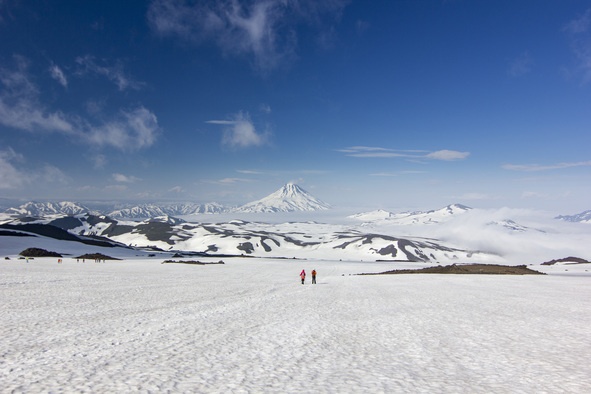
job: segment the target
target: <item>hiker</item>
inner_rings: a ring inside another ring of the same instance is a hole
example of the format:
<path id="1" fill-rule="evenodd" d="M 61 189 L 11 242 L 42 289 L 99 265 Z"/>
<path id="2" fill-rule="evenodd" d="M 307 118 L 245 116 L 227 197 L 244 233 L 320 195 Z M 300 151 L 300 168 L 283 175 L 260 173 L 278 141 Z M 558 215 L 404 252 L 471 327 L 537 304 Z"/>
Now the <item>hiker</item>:
<path id="1" fill-rule="evenodd" d="M 313 269 L 311 273 L 312 277 L 312 284 L 316 284 L 316 275 L 317 273 L 315 269 Z"/>
<path id="2" fill-rule="evenodd" d="M 305 270 L 303 269 L 300 274 L 301 282 L 302 286 L 304 284 L 306 275 Z"/>

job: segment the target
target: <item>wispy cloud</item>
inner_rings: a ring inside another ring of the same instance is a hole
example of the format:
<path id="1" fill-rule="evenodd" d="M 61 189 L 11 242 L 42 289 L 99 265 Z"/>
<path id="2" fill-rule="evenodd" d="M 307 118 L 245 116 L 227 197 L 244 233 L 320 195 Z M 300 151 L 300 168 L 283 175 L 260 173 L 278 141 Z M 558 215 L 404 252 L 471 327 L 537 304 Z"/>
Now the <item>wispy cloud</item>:
<path id="1" fill-rule="evenodd" d="M 134 176 L 126 175 L 118 173 L 114 173 L 113 175 L 112 173 L 113 180 L 120 183 L 134 183 L 140 181 L 141 179 Z"/>
<path id="2" fill-rule="evenodd" d="M 499 198 L 488 194 L 475 192 L 469 192 L 456 197 L 457 199 L 462 200 L 494 200 Z"/>
<path id="3" fill-rule="evenodd" d="M 578 67 L 583 76 L 583 83 L 591 82 L 591 8 L 588 8 L 583 14 L 572 20 L 565 25 L 563 30 L 569 35 L 571 48 L 578 62 Z"/>
<path id="4" fill-rule="evenodd" d="M 184 192 L 184 189 L 180 186 L 176 186 L 169 189 L 168 192 L 171 193 L 179 194 Z"/>
<path id="5" fill-rule="evenodd" d="M 226 177 L 228 178 L 223 178 L 215 180 L 202 180 L 202 182 L 211 184 L 224 185 L 228 185 L 242 183 L 246 183 L 253 182 L 253 180 L 252 179 L 242 178 L 230 177 Z"/>
<path id="6" fill-rule="evenodd" d="M 259 108 L 261 112 L 268 114 L 270 114 L 272 111 L 270 105 L 266 104 L 262 103 Z"/>
<path id="7" fill-rule="evenodd" d="M 403 170 L 405 171 L 387 172 L 382 172 L 369 174 L 370 176 L 381 177 L 397 177 L 401 175 L 410 175 L 423 174 L 427 172 L 425 171 L 419 171 Z"/>
<path id="8" fill-rule="evenodd" d="M 37 87 L 31 81 L 28 76 L 28 62 L 24 57 L 18 56 L 14 56 L 16 67 L 11 70 L 0 67 L 0 82 L 4 88 L 0 91 L 0 124 L 13 128 L 29 131 L 41 130 L 46 131 L 52 131 L 64 133 L 74 133 L 74 127 L 70 120 L 62 113 L 58 111 L 53 112 L 46 109 L 39 103 L 38 97 L 39 93 Z"/>
<path id="9" fill-rule="evenodd" d="M 533 64 L 533 60 L 530 54 L 526 51 L 513 60 L 510 64 L 508 70 L 508 74 L 513 77 L 519 77 L 529 73 Z"/>
<path id="10" fill-rule="evenodd" d="M 80 67 L 77 74 L 93 73 L 105 77 L 116 85 L 120 91 L 130 89 L 139 90 L 146 84 L 135 80 L 125 73 L 123 66 L 121 62 L 117 62 L 113 65 L 105 64 L 107 62 L 103 60 L 97 60 L 94 56 L 86 55 L 85 56 L 77 57 L 76 62 Z"/>
<path id="11" fill-rule="evenodd" d="M 242 174 L 249 175 L 262 175 L 266 174 L 266 172 L 257 170 L 237 170 L 237 172 Z"/>
<path id="12" fill-rule="evenodd" d="M 379 147 L 354 146 L 349 148 L 339 149 L 337 151 L 344 153 L 348 156 L 362 158 L 397 158 L 420 159 L 426 159 L 447 161 L 462 160 L 468 157 L 470 153 L 451 150 L 441 150 L 432 152 L 423 150 L 397 150 Z"/>
<path id="13" fill-rule="evenodd" d="M 8 149 L 0 151 L 0 189 L 17 189 L 27 182 L 27 176 L 21 171 L 15 167 L 14 162 L 22 160 L 22 155 L 16 153 L 12 148 L 8 148 Z"/>
<path id="14" fill-rule="evenodd" d="M 10 148 L 0 151 L 0 190 L 19 189 L 29 185 L 52 184 L 50 185 L 61 184 L 67 184 L 71 179 L 60 169 L 52 165 L 46 164 L 39 168 L 30 170 L 26 170 L 19 168 L 19 164 L 25 161 L 24 157 Z"/>
<path id="15" fill-rule="evenodd" d="M 568 22 L 564 27 L 564 30 L 572 34 L 578 34 L 587 32 L 591 26 L 591 8 L 589 8 L 581 15 Z"/>
<path id="16" fill-rule="evenodd" d="M 133 151 L 149 147 L 154 144 L 159 133 L 159 128 L 157 118 L 152 112 L 142 106 L 133 110 L 127 111 L 121 111 L 119 118 L 104 124 L 97 127 L 90 127 L 89 130 L 82 135 L 84 139 L 93 144 L 100 146 L 111 146 L 126 151 Z"/>
<path id="17" fill-rule="evenodd" d="M 543 171 L 564 169 L 568 168 L 579 167 L 591 166 L 591 161 L 584 161 L 580 162 L 566 162 L 548 165 L 530 164 L 521 164 L 523 165 L 515 164 L 506 164 L 501 167 L 507 170 L 530 172 Z"/>
<path id="18" fill-rule="evenodd" d="M 159 128 L 156 116 L 149 110 L 141 106 L 134 109 L 120 111 L 113 119 L 107 120 L 97 125 L 79 116 L 69 116 L 61 112 L 48 109 L 39 101 L 39 91 L 37 87 L 28 76 L 28 62 L 23 57 L 15 56 L 16 67 L 11 70 L 0 67 L 0 86 L 4 89 L 0 89 L 0 124 L 13 129 L 34 133 L 43 132 L 51 132 L 65 135 L 78 142 L 101 147 L 109 146 L 126 151 L 132 151 L 150 147 L 156 140 L 159 133 Z"/>
<path id="19" fill-rule="evenodd" d="M 220 125 L 224 126 L 223 131 L 224 131 L 222 143 L 232 148 L 245 148 L 264 145 L 267 141 L 268 133 L 258 133 L 248 113 L 239 112 L 229 120 L 210 120 L 205 123 Z"/>
<path id="20" fill-rule="evenodd" d="M 385 158 L 408 157 L 416 157 L 417 151 L 396 150 L 378 147 L 356 146 L 336 150 L 343 153 L 351 157 L 370 158 Z"/>
<path id="21" fill-rule="evenodd" d="M 157 33 L 163 36 L 173 36 L 197 43 L 214 41 L 225 54 L 234 55 L 246 54 L 253 57 L 256 68 L 263 71 L 272 69 L 285 60 L 293 57 L 297 41 L 297 25 L 301 23 L 318 25 L 325 16 L 336 20 L 349 0 L 318 1 L 314 0 L 286 1 L 282 0 L 255 0 L 247 3 L 235 0 L 222 0 L 214 2 L 193 2 L 169 0 L 153 0 L 149 7 L 147 15 L 150 26 Z"/>
<path id="22" fill-rule="evenodd" d="M 468 157 L 470 153 L 468 152 L 463 152 L 451 150 L 441 150 L 432 152 L 424 156 L 427 158 L 436 160 L 449 161 L 462 160 Z"/>
<path id="23" fill-rule="evenodd" d="M 59 83 L 65 88 L 69 87 L 68 86 L 68 81 L 64 73 L 58 65 L 52 64 L 49 69 L 50 74 L 52 78 L 56 80 Z"/>

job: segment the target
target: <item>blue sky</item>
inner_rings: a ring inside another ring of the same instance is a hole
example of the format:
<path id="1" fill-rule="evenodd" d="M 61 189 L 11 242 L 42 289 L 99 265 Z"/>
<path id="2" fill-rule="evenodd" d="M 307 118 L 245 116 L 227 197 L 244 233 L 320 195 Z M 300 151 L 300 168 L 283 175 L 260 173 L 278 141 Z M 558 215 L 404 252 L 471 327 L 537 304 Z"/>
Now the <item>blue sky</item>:
<path id="1" fill-rule="evenodd" d="M 0 1 L 0 198 L 28 200 L 117 201 L 185 201 L 242 204 L 269 194 L 288 182 L 295 182 L 332 206 L 396 209 L 434 209 L 454 202 L 476 207 L 534 208 L 573 214 L 591 208 L 591 2 L 578 0 L 487 1 L 483 0 L 365 1 L 258 0 L 250 1 Z"/>

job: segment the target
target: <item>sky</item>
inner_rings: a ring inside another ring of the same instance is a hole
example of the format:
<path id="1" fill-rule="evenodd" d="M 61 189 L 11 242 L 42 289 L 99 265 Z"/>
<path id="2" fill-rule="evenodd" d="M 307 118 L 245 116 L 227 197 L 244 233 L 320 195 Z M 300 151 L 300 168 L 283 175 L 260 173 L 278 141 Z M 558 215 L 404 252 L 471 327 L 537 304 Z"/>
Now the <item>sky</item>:
<path id="1" fill-rule="evenodd" d="M 262 198 L 291 181 L 332 206 L 371 209 L 435 209 L 455 202 L 478 208 L 504 207 L 538 209 L 571 215 L 591 208 L 591 2 L 579 0 L 423 0 L 363 1 L 359 0 L 143 1 L 34 1 L 0 0 L 0 199 L 47 201 L 214 202 L 235 206 Z"/>

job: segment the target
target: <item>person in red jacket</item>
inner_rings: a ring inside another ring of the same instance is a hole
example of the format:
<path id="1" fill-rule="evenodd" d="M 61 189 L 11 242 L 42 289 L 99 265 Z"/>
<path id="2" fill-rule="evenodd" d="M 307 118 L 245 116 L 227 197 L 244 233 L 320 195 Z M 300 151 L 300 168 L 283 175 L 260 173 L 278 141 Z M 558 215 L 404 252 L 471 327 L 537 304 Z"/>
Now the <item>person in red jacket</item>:
<path id="1" fill-rule="evenodd" d="M 300 274 L 301 281 L 302 285 L 304 284 L 306 275 L 305 270 L 303 269 Z"/>
<path id="2" fill-rule="evenodd" d="M 315 269 L 313 269 L 311 273 L 312 277 L 312 284 L 316 284 L 316 275 L 317 273 Z"/>

